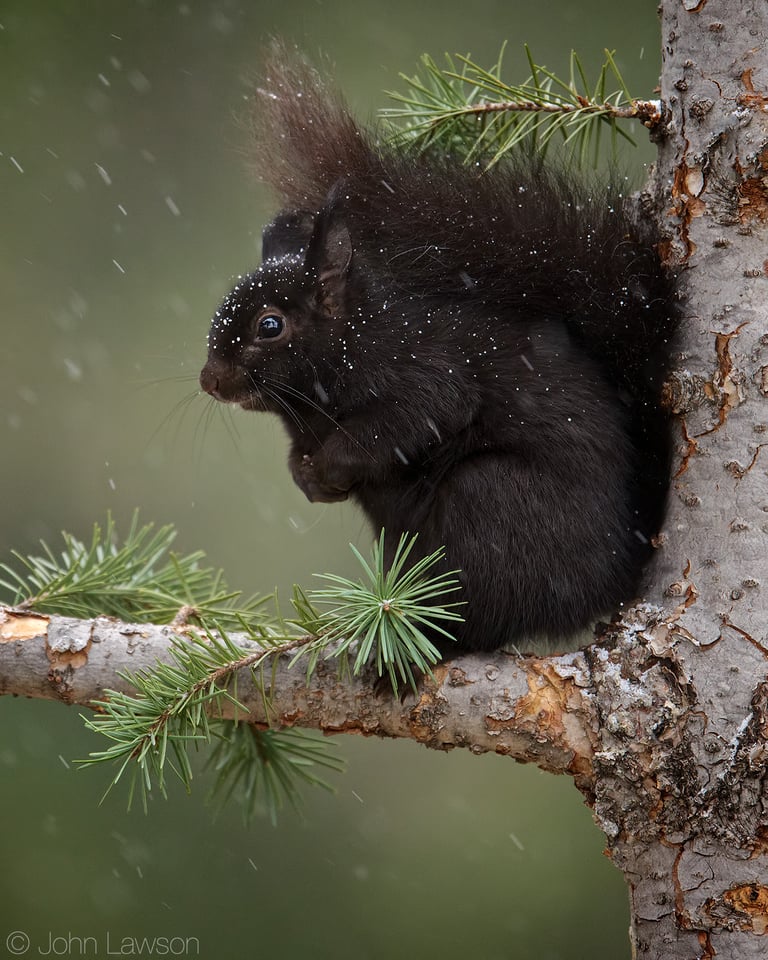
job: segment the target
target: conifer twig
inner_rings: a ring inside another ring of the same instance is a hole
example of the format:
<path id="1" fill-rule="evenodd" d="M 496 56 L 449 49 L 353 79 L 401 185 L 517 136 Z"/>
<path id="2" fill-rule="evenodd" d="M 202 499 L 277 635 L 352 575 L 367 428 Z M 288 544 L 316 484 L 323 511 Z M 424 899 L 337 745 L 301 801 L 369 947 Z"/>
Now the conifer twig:
<path id="1" fill-rule="evenodd" d="M 65 532 L 65 548 L 59 556 L 44 543 L 40 557 L 15 554 L 16 566 L 3 564 L 1 585 L 10 595 L 17 623 L 29 610 L 56 611 L 75 616 L 100 616 L 170 623 L 173 634 L 167 660 L 135 671 L 117 671 L 128 689 L 105 689 L 100 699 L 90 702 L 97 714 L 84 720 L 88 728 L 106 737 L 110 746 L 92 752 L 83 765 L 113 762 L 119 764 L 108 791 L 130 770 L 130 799 L 138 787 L 145 809 L 152 789 L 166 795 L 166 771 L 170 769 L 189 790 L 193 776 L 189 748 L 216 742 L 213 758 L 218 792 L 240 792 L 247 813 L 264 804 L 273 818 L 285 799 L 296 806 L 297 782 L 322 782 L 308 767 L 318 764 L 335 769 L 340 763 L 300 731 L 256 730 L 244 734 L 222 722 L 225 706 L 237 724 L 250 714 L 238 699 L 238 678 L 248 674 L 262 699 L 264 717 L 271 717 L 269 683 L 263 672 L 267 661 L 280 655 L 308 653 L 306 674 L 310 677 L 321 659 L 338 657 L 341 668 L 349 671 L 348 653 L 356 648 L 351 674 L 357 675 L 372 660 L 380 677 L 386 672 L 395 691 L 400 681 L 415 685 L 413 668 L 427 673 L 440 656 L 427 635 L 429 631 L 451 638 L 439 622 L 461 620 L 452 603 L 441 607 L 442 596 L 459 588 L 451 572 L 429 576 L 430 569 L 443 558 L 442 550 L 408 565 L 415 538 L 402 537 L 387 568 L 383 530 L 370 563 L 354 548 L 368 583 L 324 574 L 328 587 L 307 592 L 294 588 L 294 619 L 284 620 L 276 604 L 271 616 L 263 600 L 241 600 L 239 593 L 227 590 L 221 574 L 203 566 L 201 551 L 183 557 L 168 551 L 176 532 L 169 525 L 154 532 L 151 524 L 140 526 L 136 514 L 125 539 L 120 543 L 111 516 L 103 529 L 96 523 L 89 546 Z M 70 627 L 64 638 L 77 634 L 77 648 L 46 643 L 46 650 L 67 673 L 68 656 L 87 656 L 93 639 Z M 247 644 L 233 641 L 226 630 L 240 629 Z"/>
<path id="2" fill-rule="evenodd" d="M 631 142 L 631 137 L 619 125 L 619 121 L 637 119 L 649 127 L 659 123 L 662 116 L 661 104 L 657 101 L 633 98 L 627 89 L 611 52 L 606 51 L 606 58 L 595 82 L 590 84 L 578 55 L 572 51 L 568 79 L 563 79 L 547 68 L 534 62 L 529 49 L 525 48 L 531 75 L 521 84 L 508 84 L 501 77 L 504 47 L 492 69 L 484 69 L 466 56 L 456 56 L 460 69 L 450 56 L 446 56 L 446 67 L 442 68 L 427 54 L 422 59 L 420 73 L 414 76 L 401 75 L 407 86 L 406 93 L 390 92 L 389 96 L 399 105 L 383 109 L 380 114 L 393 126 L 392 142 L 398 146 L 422 151 L 434 147 L 463 155 L 468 163 L 481 159 L 491 166 L 511 149 L 526 142 L 544 152 L 553 136 L 559 134 L 583 162 L 590 147 L 598 154 L 600 129 L 607 124 L 614 138 L 619 135 Z M 609 75 L 619 86 L 612 92 L 606 92 Z"/>

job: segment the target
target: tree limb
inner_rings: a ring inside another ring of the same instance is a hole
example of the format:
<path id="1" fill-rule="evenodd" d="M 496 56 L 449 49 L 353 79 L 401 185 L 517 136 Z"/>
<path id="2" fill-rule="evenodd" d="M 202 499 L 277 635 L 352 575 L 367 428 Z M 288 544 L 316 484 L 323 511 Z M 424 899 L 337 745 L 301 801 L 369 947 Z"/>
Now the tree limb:
<path id="1" fill-rule="evenodd" d="M 505 653 L 470 655 L 435 666 L 433 678 L 424 677 L 417 697 L 409 690 L 401 700 L 382 690 L 370 668 L 358 678 L 339 677 L 336 662 L 321 661 L 308 683 L 301 662 L 289 669 L 293 651 L 277 654 L 277 667 L 264 670 L 271 715 L 265 716 L 264 697 L 246 670 L 238 677 L 237 698 L 250 712 L 251 723 L 309 727 L 328 733 L 349 733 L 410 738 L 436 749 L 468 748 L 477 753 L 494 752 L 533 762 L 551 772 L 571 774 L 586 788 L 591 778 L 596 710 L 588 661 L 581 652 L 550 658 L 522 657 Z M 169 661 L 174 629 L 150 624 L 128 624 L 106 617 L 85 620 L 36 614 L 0 607 L 0 692 L 88 706 L 105 697 L 106 689 L 132 691 L 120 672 L 150 670 L 157 661 Z M 260 648 L 246 637 L 233 634 L 229 636 L 238 646 L 256 651 Z M 232 704 L 224 704 L 224 716 L 235 716 Z"/>

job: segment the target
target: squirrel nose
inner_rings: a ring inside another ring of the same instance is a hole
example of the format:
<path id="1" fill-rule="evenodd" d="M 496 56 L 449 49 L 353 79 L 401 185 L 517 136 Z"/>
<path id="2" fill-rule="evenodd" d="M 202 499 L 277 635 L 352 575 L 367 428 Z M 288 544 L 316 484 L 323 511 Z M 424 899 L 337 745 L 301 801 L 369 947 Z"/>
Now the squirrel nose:
<path id="1" fill-rule="evenodd" d="M 200 374 L 199 380 L 202 390 L 217 399 L 221 399 L 219 391 L 219 379 L 215 371 L 207 364 L 203 368 Z"/>

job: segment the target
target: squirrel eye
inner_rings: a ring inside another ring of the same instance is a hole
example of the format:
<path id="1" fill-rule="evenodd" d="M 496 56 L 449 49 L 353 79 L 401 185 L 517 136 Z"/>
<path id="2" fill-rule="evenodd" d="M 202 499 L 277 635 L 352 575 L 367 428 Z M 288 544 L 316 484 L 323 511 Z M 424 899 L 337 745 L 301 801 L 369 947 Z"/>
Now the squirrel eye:
<path id="1" fill-rule="evenodd" d="M 267 314 L 260 319 L 258 323 L 258 336 L 263 339 L 273 338 L 279 336 L 283 331 L 285 324 L 284 318 L 276 314 Z"/>

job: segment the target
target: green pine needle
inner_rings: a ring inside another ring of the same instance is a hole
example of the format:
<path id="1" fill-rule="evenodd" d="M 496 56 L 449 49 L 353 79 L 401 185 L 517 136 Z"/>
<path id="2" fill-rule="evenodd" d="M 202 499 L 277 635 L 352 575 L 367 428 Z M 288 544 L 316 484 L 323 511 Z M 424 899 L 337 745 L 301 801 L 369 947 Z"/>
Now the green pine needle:
<path id="1" fill-rule="evenodd" d="M 196 619 L 213 618 L 227 627 L 237 625 L 241 616 L 253 617 L 266 599 L 242 599 L 240 593 L 227 588 L 221 572 L 202 565 L 205 556 L 202 550 L 181 556 L 169 550 L 177 533 L 170 524 L 154 530 L 153 524 L 140 525 L 136 511 L 126 538 L 119 543 L 113 519 L 109 516 L 103 529 L 95 523 L 90 543 L 86 545 L 67 532 L 63 532 L 64 550 L 58 555 L 43 541 L 41 556 L 26 557 L 14 552 L 17 565 L 0 564 L 0 584 L 9 594 L 8 602 L 17 607 L 83 618 L 104 615 L 127 621 L 137 618 L 144 622 L 169 623 L 185 606 Z"/>
<path id="2" fill-rule="evenodd" d="M 646 118 L 654 112 L 652 103 L 631 98 L 611 51 L 605 51 L 606 58 L 595 82 L 590 84 L 578 55 L 572 51 L 567 81 L 533 60 L 528 46 L 524 47 L 531 75 L 521 84 L 510 84 L 501 79 L 504 46 L 495 65 L 486 70 L 466 56 L 446 57 L 446 67 L 441 67 L 428 55 L 422 56 L 421 71 L 414 76 L 401 75 L 406 85 L 406 93 L 388 92 L 396 106 L 383 109 L 380 114 L 392 126 L 392 143 L 421 151 L 430 149 L 463 156 L 468 164 L 480 160 L 490 167 L 511 150 L 526 143 L 542 154 L 557 135 L 583 164 L 591 150 L 597 163 L 601 129 L 608 124 L 614 145 L 618 136 L 634 142 L 620 124 L 624 119 Z M 617 84 L 617 89 L 607 93 L 609 77 Z"/>
<path id="3" fill-rule="evenodd" d="M 240 802 L 247 823 L 259 812 L 265 810 L 274 824 L 278 813 L 287 801 L 298 813 L 301 803 L 300 785 L 314 785 L 330 791 L 332 787 L 314 772 L 317 766 L 340 773 L 344 768 L 344 762 L 334 752 L 328 741 L 307 732 L 291 729 L 278 731 L 262 730 L 245 723 L 213 723 L 210 728 L 217 741 L 205 767 L 217 775 L 210 796 L 221 807 L 234 797 Z"/>
<path id="4" fill-rule="evenodd" d="M 117 768 L 106 793 L 123 779 L 129 780 L 129 807 L 138 793 L 145 810 L 153 792 L 165 797 L 169 772 L 190 790 L 193 773 L 190 751 L 215 743 L 209 766 L 216 772 L 215 797 L 240 796 L 246 816 L 265 808 L 273 819 L 285 802 L 297 807 L 300 787 L 308 782 L 328 786 L 315 773 L 316 767 L 339 769 L 339 760 L 326 751 L 325 742 L 295 730 L 257 730 L 247 724 L 222 720 L 224 705 L 247 714 L 237 695 L 237 675 L 247 669 L 262 695 L 267 718 L 272 711 L 262 670 L 279 653 L 307 654 L 309 675 L 321 657 L 338 657 L 341 668 L 356 675 L 372 660 L 380 677 L 386 673 L 395 693 L 402 682 L 415 687 L 415 670 L 428 673 L 440 657 L 431 637 L 453 638 L 443 625 L 462 620 L 455 602 L 438 605 L 444 597 L 460 588 L 454 572 L 433 572 L 444 557 L 442 550 L 409 564 L 416 538 L 401 537 L 390 565 L 386 568 L 383 530 L 369 563 L 352 547 L 365 575 L 361 582 L 326 573 L 326 588 L 307 592 L 294 587 L 294 620 L 283 620 L 276 605 L 272 618 L 262 609 L 263 601 L 245 600 L 226 588 L 221 573 L 202 566 L 203 552 L 180 556 L 169 551 L 176 532 L 169 526 L 140 525 L 136 514 L 126 537 L 119 542 L 111 516 L 103 529 L 96 524 L 88 546 L 64 532 L 64 549 L 58 556 L 44 543 L 42 556 L 24 557 L 16 553 L 17 566 L 1 565 L 5 578 L 0 581 L 16 607 L 81 617 L 108 615 L 124 620 L 175 623 L 182 607 L 198 621 L 199 627 L 171 640 L 170 660 L 145 671 L 119 673 L 135 692 L 105 690 L 104 699 L 93 704 L 97 712 L 84 720 L 88 728 L 106 738 L 110 745 L 89 755 L 81 764 L 114 763 Z M 235 643 L 226 631 L 232 628 L 242 631 L 251 645 Z"/>
<path id="5" fill-rule="evenodd" d="M 454 571 L 428 576 L 429 572 L 445 558 L 442 548 L 408 566 L 407 562 L 417 538 L 401 535 L 390 567 L 385 566 L 384 533 L 383 529 L 369 565 L 353 545 L 353 551 L 364 571 L 364 581 L 356 581 L 330 574 L 319 575 L 331 586 L 301 595 L 301 600 L 310 613 L 320 637 L 298 655 L 308 657 L 308 674 L 312 673 L 321 656 L 339 657 L 347 668 L 350 654 L 355 653 L 350 672 L 356 676 L 371 659 L 380 677 L 386 672 L 396 694 L 400 683 L 407 683 L 415 690 L 414 666 L 423 673 L 431 674 L 431 667 L 442 656 L 428 636 L 438 634 L 450 640 L 454 638 L 439 622 L 460 622 L 462 617 L 454 608 L 462 604 L 455 602 L 438 606 L 436 600 L 461 588 Z"/>
<path id="6" fill-rule="evenodd" d="M 112 743 L 107 749 L 92 752 L 81 764 L 90 765 L 106 762 L 118 763 L 118 770 L 107 789 L 107 793 L 119 782 L 128 769 L 131 773 L 129 807 L 138 788 L 145 811 L 153 788 L 166 797 L 166 766 L 190 790 L 193 770 L 189 758 L 189 747 L 211 742 L 215 734 L 219 742 L 219 763 L 223 755 L 225 721 L 216 719 L 226 701 L 247 715 L 247 709 L 237 700 L 237 673 L 249 668 L 256 686 L 264 688 L 259 669 L 273 653 L 293 649 L 308 641 L 298 638 L 268 637 L 262 628 L 258 634 L 259 647 L 249 649 L 238 646 L 223 631 L 172 638 L 171 663 L 157 663 L 153 670 L 119 673 L 137 691 L 133 694 L 106 689 L 104 700 L 93 703 L 99 713 L 83 719 L 89 729 L 106 737 Z"/>

